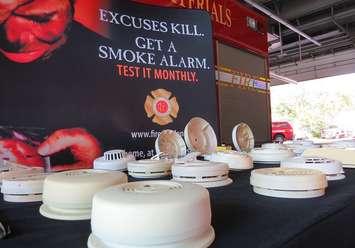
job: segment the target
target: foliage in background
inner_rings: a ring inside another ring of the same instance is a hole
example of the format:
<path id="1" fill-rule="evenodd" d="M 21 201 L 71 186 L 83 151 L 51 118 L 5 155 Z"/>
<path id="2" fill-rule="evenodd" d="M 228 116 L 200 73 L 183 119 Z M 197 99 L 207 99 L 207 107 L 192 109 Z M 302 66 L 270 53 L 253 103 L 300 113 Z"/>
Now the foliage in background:
<path id="1" fill-rule="evenodd" d="M 314 137 L 319 138 L 321 135 L 321 131 L 331 125 L 337 114 L 341 112 L 355 110 L 355 105 L 354 107 L 352 92 L 347 93 L 333 92 L 326 92 L 322 91 L 318 92 L 308 92 L 304 89 L 299 88 L 294 92 L 293 96 L 286 99 L 278 99 L 276 103 L 272 105 L 273 119 L 285 119 L 297 123 Z"/>

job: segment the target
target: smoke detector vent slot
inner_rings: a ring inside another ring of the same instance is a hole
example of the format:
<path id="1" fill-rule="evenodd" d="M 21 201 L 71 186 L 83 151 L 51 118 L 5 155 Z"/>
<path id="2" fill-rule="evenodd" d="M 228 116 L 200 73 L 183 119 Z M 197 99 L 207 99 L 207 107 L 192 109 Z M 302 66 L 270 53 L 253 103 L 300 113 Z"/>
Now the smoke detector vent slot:
<path id="1" fill-rule="evenodd" d="M 118 149 L 114 150 L 106 151 L 103 156 L 94 160 L 94 169 L 101 170 L 123 171 L 127 170 L 127 163 L 130 161 L 135 160 L 134 156 L 131 155 L 126 153 L 125 150 L 121 150 Z"/>
<path id="2" fill-rule="evenodd" d="M 344 171 L 342 167 L 342 164 L 338 161 L 324 158 L 316 157 L 294 157 L 296 158 L 292 158 L 282 161 L 281 163 L 281 167 L 290 168 L 316 169 L 322 172 L 326 175 L 328 180 L 340 180 L 345 178 Z"/>
<path id="3" fill-rule="evenodd" d="M 228 172 L 229 168 L 227 164 L 218 162 L 198 161 L 190 161 L 192 162 L 187 162 L 183 164 L 173 164 L 172 169 L 173 180 L 176 181 L 189 182 L 197 184 L 206 187 L 215 187 L 224 186 L 233 182 L 228 176 Z"/>

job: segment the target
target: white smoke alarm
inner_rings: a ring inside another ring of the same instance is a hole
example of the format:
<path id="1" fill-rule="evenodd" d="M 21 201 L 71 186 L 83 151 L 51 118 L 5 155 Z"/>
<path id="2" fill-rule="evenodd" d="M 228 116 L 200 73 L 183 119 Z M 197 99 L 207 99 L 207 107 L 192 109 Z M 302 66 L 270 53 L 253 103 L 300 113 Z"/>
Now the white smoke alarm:
<path id="1" fill-rule="evenodd" d="M 176 132 L 172 130 L 163 130 L 159 135 L 155 142 L 155 149 L 157 154 L 161 153 L 168 156 L 170 158 L 178 158 L 186 156 L 186 146 L 184 141 L 182 137 Z"/>
<path id="2" fill-rule="evenodd" d="M 185 141 L 188 148 L 193 152 L 199 152 L 202 154 L 210 154 L 216 151 L 217 143 L 217 138 L 212 126 L 205 120 L 199 117 L 193 117 L 188 123 L 185 127 L 184 132 Z"/>
<path id="3" fill-rule="evenodd" d="M 138 178 L 157 178 L 171 175 L 171 167 L 173 163 L 173 159 L 146 159 L 142 160 L 132 161 L 128 162 L 128 174 L 133 177 Z"/>
<path id="4" fill-rule="evenodd" d="M 255 193 L 267 196 L 283 198 L 310 198 L 319 197 L 325 194 L 325 189 L 328 185 L 327 182 L 326 175 L 320 171 L 310 169 L 288 168 L 268 168 L 264 169 L 257 169 L 252 171 L 250 179 L 251 184 Z"/>
<path id="5" fill-rule="evenodd" d="M 285 160 L 284 159 L 281 163 L 281 167 L 292 168 L 293 168 L 316 169 L 322 172 L 327 175 L 327 180 L 340 180 L 345 178 L 344 171 L 340 162 L 334 160 L 316 157 L 295 157 Z"/>
<path id="6" fill-rule="evenodd" d="M 246 152 L 250 152 L 254 147 L 255 142 L 253 133 L 250 127 L 245 123 L 240 123 L 233 128 L 232 133 L 232 140 L 235 147 L 237 151 Z"/>
<path id="7" fill-rule="evenodd" d="M 53 174 L 46 177 L 43 187 L 43 204 L 40 208 L 40 213 L 44 216 L 52 219 L 65 220 L 77 220 L 90 219 L 92 204 L 92 199 L 95 193 L 104 189 L 110 186 L 125 183 L 127 182 L 127 175 L 122 172 L 116 171 L 84 170 L 75 170 L 71 171 L 67 171 Z"/>
<path id="8" fill-rule="evenodd" d="M 211 225 L 211 211 L 209 195 L 208 191 L 202 187 L 193 184 L 168 181 L 143 181 L 139 182 L 134 182 L 108 188 L 98 193 L 94 196 L 91 223 L 92 233 L 88 240 L 88 248 L 109 248 L 113 247 L 136 248 L 151 248 L 155 247 L 168 248 L 208 248 L 212 243 L 215 236 L 213 228 Z"/>
<path id="9" fill-rule="evenodd" d="M 234 151 L 230 150 L 232 151 L 222 151 L 214 153 L 211 154 L 204 158 L 210 161 L 226 163 L 228 164 L 230 170 L 245 170 L 253 168 L 253 163 L 252 159 L 248 154 L 241 152 Z"/>
<path id="10" fill-rule="evenodd" d="M 336 160 L 342 163 L 343 167 L 346 168 L 355 168 L 355 149 L 353 148 L 336 148 L 328 147 L 326 148 L 312 148 L 305 150 L 303 154 L 301 155 L 304 157 L 319 157 Z"/>
<path id="11" fill-rule="evenodd" d="M 281 161 L 288 158 L 293 157 L 296 155 L 289 149 L 281 147 L 277 148 L 276 147 L 274 148 L 270 147 L 270 148 L 260 147 L 262 148 L 254 148 L 249 154 L 252 158 L 254 162 L 254 163 L 275 164 L 280 164 Z"/>
<path id="12" fill-rule="evenodd" d="M 134 156 L 130 155 L 125 152 L 125 150 L 120 150 L 116 149 L 118 150 L 111 150 L 104 153 L 104 156 L 98 158 L 94 160 L 94 169 L 103 170 L 112 170 L 123 171 L 127 170 L 127 163 L 130 161 L 135 160 Z"/>
<path id="13" fill-rule="evenodd" d="M 8 178 L 3 180 L 1 191 L 3 194 L 4 201 L 13 202 L 29 202 L 42 201 L 43 184 L 44 178 L 50 174 L 44 173 L 38 173 L 34 174 L 30 174 L 24 175 L 18 177 Z"/>
<path id="14" fill-rule="evenodd" d="M 44 173 L 44 168 L 42 167 L 33 167 L 27 166 L 12 162 L 4 160 L 3 163 L 2 167 L 0 169 L 0 183 L 1 183 L 3 179 L 17 177 L 15 176 L 20 176 L 28 174 Z"/>
<path id="15" fill-rule="evenodd" d="M 311 148 L 315 148 L 320 147 L 320 146 L 316 144 L 315 145 L 313 141 L 309 140 L 295 140 L 297 141 L 287 142 L 283 143 L 297 155 L 301 155 L 305 150 Z"/>
<path id="16" fill-rule="evenodd" d="M 244 151 L 250 151 L 254 146 L 254 139 L 253 134 L 249 126 L 245 123 L 241 123 L 234 127 L 232 134 L 232 138 L 234 146 L 237 151 L 233 151 L 229 150 L 215 152 L 209 155 L 205 156 L 205 159 L 210 161 L 227 163 L 231 170 L 244 170 L 253 168 L 253 163 L 252 158 Z"/>
<path id="17" fill-rule="evenodd" d="M 3 162 L 0 168 L 0 171 L 12 171 L 23 170 L 27 170 L 31 169 L 36 170 L 43 172 L 44 170 L 44 168 L 42 167 L 35 167 L 21 164 L 14 162 L 9 161 L 7 160 L 3 160 Z"/>
<path id="18" fill-rule="evenodd" d="M 196 161 L 187 162 L 183 164 L 174 164 L 172 167 L 172 173 L 174 181 L 195 183 L 208 188 L 211 187 L 218 187 L 227 185 L 233 182 L 228 176 L 229 169 L 228 164 L 224 163 L 217 162 L 201 161 L 196 160 Z"/>

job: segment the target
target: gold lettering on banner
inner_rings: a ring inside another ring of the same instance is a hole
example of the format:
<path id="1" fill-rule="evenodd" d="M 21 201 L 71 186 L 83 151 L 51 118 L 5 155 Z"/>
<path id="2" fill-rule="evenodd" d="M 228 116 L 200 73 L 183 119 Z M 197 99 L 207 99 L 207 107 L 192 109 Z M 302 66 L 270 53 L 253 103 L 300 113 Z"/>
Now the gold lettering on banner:
<path id="1" fill-rule="evenodd" d="M 213 21 L 220 24 L 228 27 L 232 27 L 232 13 L 230 9 L 225 7 L 225 6 L 213 0 L 170 0 L 173 4 L 184 8 L 205 10 L 210 13 L 211 16 Z"/>

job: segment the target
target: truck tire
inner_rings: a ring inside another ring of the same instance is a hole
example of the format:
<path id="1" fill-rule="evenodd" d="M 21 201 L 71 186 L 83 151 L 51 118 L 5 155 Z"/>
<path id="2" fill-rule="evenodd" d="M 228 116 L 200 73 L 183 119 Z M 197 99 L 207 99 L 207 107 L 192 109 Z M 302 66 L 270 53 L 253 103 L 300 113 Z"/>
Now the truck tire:
<path id="1" fill-rule="evenodd" d="M 281 134 L 278 134 L 274 136 L 274 141 L 278 143 L 283 143 L 285 140 L 285 136 Z"/>

